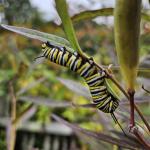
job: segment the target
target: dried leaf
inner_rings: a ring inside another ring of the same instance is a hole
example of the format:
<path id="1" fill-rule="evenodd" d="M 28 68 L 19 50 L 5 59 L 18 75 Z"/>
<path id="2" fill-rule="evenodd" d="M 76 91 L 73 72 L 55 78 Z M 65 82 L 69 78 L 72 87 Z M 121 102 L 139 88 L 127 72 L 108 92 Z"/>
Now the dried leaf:
<path id="1" fill-rule="evenodd" d="M 68 88 L 74 92 L 87 98 L 87 99 L 91 99 L 91 96 L 89 90 L 81 84 L 76 82 L 72 80 L 60 78 L 57 78 L 58 80 Z"/>
<path id="2" fill-rule="evenodd" d="M 112 137 L 108 135 L 106 135 L 102 133 L 98 133 L 94 132 L 81 128 L 78 126 L 70 123 L 66 121 L 54 114 L 53 113 L 52 117 L 59 122 L 66 125 L 67 126 L 71 128 L 74 132 L 81 133 L 89 137 L 93 138 L 93 140 L 99 141 L 99 140 L 110 143 L 111 144 L 119 145 L 120 146 L 131 149 L 135 149 L 140 148 L 142 147 L 140 143 L 136 142 L 137 143 L 132 142 L 134 143 L 130 142 L 129 144 L 126 140 L 125 142 L 124 139 L 120 139 Z"/>
<path id="3" fill-rule="evenodd" d="M 36 105 L 38 105 L 43 106 L 41 105 L 54 108 L 59 107 L 59 108 L 62 107 L 68 107 L 72 106 L 72 103 L 70 103 L 66 101 L 61 102 L 57 100 L 48 99 L 40 97 L 36 97 L 26 96 L 21 96 L 20 98 L 19 96 L 19 101 L 30 102 Z"/>

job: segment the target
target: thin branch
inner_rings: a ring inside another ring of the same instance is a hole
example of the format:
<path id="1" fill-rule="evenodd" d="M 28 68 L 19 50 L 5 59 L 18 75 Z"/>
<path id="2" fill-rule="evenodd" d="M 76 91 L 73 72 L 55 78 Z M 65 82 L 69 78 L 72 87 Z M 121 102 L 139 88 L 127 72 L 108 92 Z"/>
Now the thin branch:
<path id="1" fill-rule="evenodd" d="M 14 123 L 13 125 L 13 122 L 16 118 L 16 97 L 14 91 L 13 84 L 12 86 L 12 81 L 10 81 L 9 84 L 10 91 L 11 103 L 11 118 L 10 122 L 7 127 L 7 149 L 10 150 L 14 150 L 16 138 L 16 127 Z"/>
<path id="2" fill-rule="evenodd" d="M 150 91 L 144 88 L 144 85 L 142 85 L 142 89 L 146 92 L 150 94 Z"/>
<path id="3" fill-rule="evenodd" d="M 130 104 L 130 129 L 134 127 L 135 125 L 134 112 L 134 97 L 135 91 L 129 89 L 128 91 Z"/>
<path id="4" fill-rule="evenodd" d="M 10 89 L 10 93 L 11 99 L 12 100 L 11 103 L 11 121 L 15 120 L 16 116 L 16 97 L 14 93 L 14 87 L 13 89 L 12 81 L 10 81 L 9 85 Z"/>
<path id="5" fill-rule="evenodd" d="M 22 118 L 29 110 L 33 108 L 34 104 L 33 103 L 31 104 L 26 108 L 24 108 L 26 109 L 22 111 L 17 117 L 17 118 L 14 119 L 12 123 L 16 125 L 17 125 Z"/>

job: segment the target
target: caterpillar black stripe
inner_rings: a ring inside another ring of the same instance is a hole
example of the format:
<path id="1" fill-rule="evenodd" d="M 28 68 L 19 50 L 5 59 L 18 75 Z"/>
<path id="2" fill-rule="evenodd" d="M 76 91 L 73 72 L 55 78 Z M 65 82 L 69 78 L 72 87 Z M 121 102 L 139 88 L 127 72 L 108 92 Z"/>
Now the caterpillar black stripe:
<path id="1" fill-rule="evenodd" d="M 53 45 L 48 42 L 43 44 L 42 43 L 43 56 L 41 57 L 44 57 L 50 60 L 50 61 L 65 67 L 69 68 L 73 71 L 80 75 L 80 76 L 84 78 L 89 87 L 90 91 L 94 104 L 96 104 L 97 108 L 106 113 L 113 113 L 118 106 L 119 105 L 119 101 L 113 94 L 109 92 L 106 86 L 105 79 L 105 72 L 101 71 L 94 65 L 93 60 L 84 58 L 80 56 L 80 55 L 76 53 L 72 53 L 69 51 L 64 47 L 58 47 Z"/>
<path id="2" fill-rule="evenodd" d="M 43 55 L 39 57 L 44 57 L 50 60 L 50 61 L 65 67 L 69 68 L 73 71 L 80 75 L 80 76 L 84 78 L 89 87 L 90 91 L 93 101 L 97 108 L 105 113 L 110 113 L 115 121 L 115 122 L 119 124 L 113 112 L 115 111 L 119 104 L 119 101 L 112 93 L 111 94 L 107 88 L 105 78 L 105 72 L 101 70 L 100 71 L 94 63 L 92 59 L 90 59 L 84 58 L 77 53 L 72 53 L 65 48 L 66 47 L 61 47 L 55 46 L 49 43 L 49 42 L 45 42 L 47 43 L 42 44 L 42 47 Z"/>

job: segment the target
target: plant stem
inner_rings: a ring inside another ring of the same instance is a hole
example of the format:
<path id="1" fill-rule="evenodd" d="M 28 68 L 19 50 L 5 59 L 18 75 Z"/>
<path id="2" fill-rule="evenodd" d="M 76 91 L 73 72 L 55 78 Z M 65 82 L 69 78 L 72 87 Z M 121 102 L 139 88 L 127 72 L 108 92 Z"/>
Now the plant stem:
<path id="1" fill-rule="evenodd" d="M 32 108 L 33 108 L 34 104 L 32 103 L 26 108 L 24 108 L 26 109 L 22 111 L 15 119 L 15 121 L 14 119 L 12 123 L 16 125 L 17 127 L 17 125 L 23 116 L 24 115 Z"/>
<path id="2" fill-rule="evenodd" d="M 16 98 L 13 85 L 11 80 L 9 83 L 10 92 L 11 100 L 12 100 L 11 103 L 11 118 L 10 122 L 7 127 L 7 147 L 8 145 L 7 149 L 10 150 L 14 150 L 16 138 L 16 127 L 13 123 L 13 122 L 16 118 L 16 100 L 17 102 Z"/>
<path id="3" fill-rule="evenodd" d="M 119 91 L 123 91 L 121 92 L 126 96 L 128 100 L 130 100 L 130 96 L 129 95 L 122 87 L 118 82 L 112 75 L 108 74 L 108 72 L 105 73 L 107 74 L 109 79 L 121 90 Z M 150 126 L 144 117 L 142 113 L 139 109 L 135 103 L 134 106 L 134 107 L 137 112 L 141 118 L 143 122 L 149 131 L 150 133 Z"/>
<path id="4" fill-rule="evenodd" d="M 131 129 L 135 126 L 134 113 L 134 97 L 135 91 L 129 89 L 128 91 L 130 104 L 130 129 Z"/>

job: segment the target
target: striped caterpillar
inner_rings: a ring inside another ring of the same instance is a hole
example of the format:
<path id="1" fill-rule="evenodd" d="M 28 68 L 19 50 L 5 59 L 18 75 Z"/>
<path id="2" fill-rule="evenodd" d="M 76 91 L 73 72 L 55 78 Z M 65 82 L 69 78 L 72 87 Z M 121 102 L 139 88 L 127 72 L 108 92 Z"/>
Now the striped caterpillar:
<path id="1" fill-rule="evenodd" d="M 47 42 L 43 44 L 42 43 L 42 47 L 43 55 L 39 57 L 44 57 L 55 63 L 66 67 L 80 75 L 82 77 L 83 77 L 85 81 L 89 87 L 90 92 L 93 100 L 93 102 L 97 108 L 105 113 L 110 113 L 115 122 L 119 124 L 113 112 L 114 112 L 119 105 L 119 99 L 112 94 L 108 89 L 106 85 L 106 81 L 105 79 L 106 75 L 104 71 L 99 69 L 94 63 L 95 62 L 91 59 L 84 58 L 77 53 L 73 53 L 69 51 L 64 47 L 60 47 L 52 45 L 50 42 Z"/>

